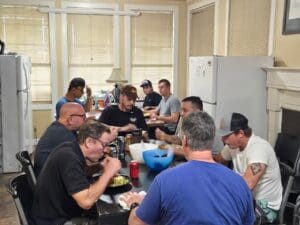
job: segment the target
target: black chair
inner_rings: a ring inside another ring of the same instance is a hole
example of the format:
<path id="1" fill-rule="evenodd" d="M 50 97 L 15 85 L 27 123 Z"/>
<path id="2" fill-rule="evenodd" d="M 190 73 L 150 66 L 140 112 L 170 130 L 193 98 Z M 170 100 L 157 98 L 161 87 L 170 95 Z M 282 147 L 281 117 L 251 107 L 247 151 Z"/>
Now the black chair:
<path id="1" fill-rule="evenodd" d="M 299 195 L 296 201 L 296 203 L 293 214 L 293 225 L 300 225 L 300 197 Z"/>
<path id="2" fill-rule="evenodd" d="M 16 154 L 16 156 L 17 160 L 21 163 L 22 169 L 22 170 L 27 176 L 30 186 L 32 189 L 33 190 L 36 183 L 36 176 L 33 169 L 33 165 L 29 154 L 28 151 L 22 151 Z"/>
<path id="3" fill-rule="evenodd" d="M 296 196 L 300 194 L 300 137 L 282 133 L 279 133 L 276 141 L 275 148 L 275 152 L 278 159 L 280 165 L 282 185 L 283 185 L 283 196 L 281 206 L 279 212 L 278 221 L 280 224 L 284 223 L 286 210 L 290 207 L 293 211 L 295 207 L 295 199 L 292 195 Z"/>
<path id="4" fill-rule="evenodd" d="M 32 223 L 31 214 L 31 210 L 33 198 L 33 192 L 28 182 L 27 175 L 24 173 L 22 173 L 10 180 L 10 182 L 6 185 L 8 191 L 13 198 L 14 202 L 16 206 L 20 221 L 20 225 L 29 225 L 34 223 Z"/>

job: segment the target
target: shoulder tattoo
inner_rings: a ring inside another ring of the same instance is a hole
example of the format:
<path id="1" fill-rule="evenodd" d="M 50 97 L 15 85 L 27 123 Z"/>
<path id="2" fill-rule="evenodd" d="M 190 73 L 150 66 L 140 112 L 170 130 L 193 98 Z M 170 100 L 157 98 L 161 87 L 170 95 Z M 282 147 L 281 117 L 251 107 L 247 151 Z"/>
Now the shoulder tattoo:
<path id="1" fill-rule="evenodd" d="M 260 163 L 254 163 L 250 165 L 251 170 L 253 175 L 255 176 L 257 174 L 262 170 L 261 165 Z"/>

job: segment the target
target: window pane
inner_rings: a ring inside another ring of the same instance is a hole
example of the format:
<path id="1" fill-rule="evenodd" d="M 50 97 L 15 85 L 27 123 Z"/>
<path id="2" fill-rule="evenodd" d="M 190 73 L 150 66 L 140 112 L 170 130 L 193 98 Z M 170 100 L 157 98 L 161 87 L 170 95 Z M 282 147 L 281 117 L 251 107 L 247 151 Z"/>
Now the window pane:
<path id="1" fill-rule="evenodd" d="M 50 70 L 49 66 L 34 66 L 33 68 L 32 66 L 31 83 L 31 88 L 32 98 L 34 98 L 34 101 L 43 102 L 48 102 L 51 98 L 50 79 L 51 81 L 50 74 Z"/>
<path id="2" fill-rule="evenodd" d="M 49 48 L 49 27 L 48 14 L 43 14 L 38 12 L 36 7 L 16 6 L 1 5 L 0 8 L 0 38 L 6 43 L 6 52 L 16 52 L 20 54 L 24 54 L 30 56 L 33 64 L 32 69 L 33 73 L 31 77 L 32 101 L 44 101 L 51 102 L 50 73 Z M 44 64 L 42 66 L 38 64 Z"/>
<path id="3" fill-rule="evenodd" d="M 165 13 L 143 13 L 137 17 L 132 17 L 132 42 L 132 64 L 172 64 L 173 60 L 172 54 L 173 50 L 173 36 L 172 38 L 173 30 L 173 15 Z"/>
<path id="4" fill-rule="evenodd" d="M 139 86 L 144 79 L 149 79 L 153 84 L 154 90 L 158 91 L 157 84 L 160 79 L 164 78 L 168 79 L 172 84 L 173 82 L 173 14 L 165 12 L 163 13 L 151 13 L 143 12 L 139 17 L 132 17 L 131 29 L 132 59 L 132 84 L 137 87 L 139 97 L 143 98 L 144 94 L 142 90 Z"/>
<path id="5" fill-rule="evenodd" d="M 68 15 L 68 38 L 69 60 L 69 64 L 100 64 L 104 65 L 113 63 L 113 16 L 89 15 Z"/>
<path id="6" fill-rule="evenodd" d="M 70 80 L 75 77 L 81 77 L 85 80 L 87 85 L 89 85 L 92 89 L 93 93 L 94 93 L 101 90 L 111 90 L 115 87 L 113 83 L 107 83 L 106 81 L 109 77 L 111 73 L 112 69 L 112 67 L 96 67 L 98 66 L 90 67 L 83 67 L 77 66 L 75 67 L 70 67 Z"/>
<path id="7" fill-rule="evenodd" d="M 91 15 L 68 15 L 68 43 L 69 65 L 69 78 L 70 80 L 75 77 L 80 77 L 84 78 L 86 82 L 92 89 L 93 93 L 95 93 L 101 90 L 112 90 L 114 85 L 106 82 L 111 73 L 113 65 L 113 16 Z"/>

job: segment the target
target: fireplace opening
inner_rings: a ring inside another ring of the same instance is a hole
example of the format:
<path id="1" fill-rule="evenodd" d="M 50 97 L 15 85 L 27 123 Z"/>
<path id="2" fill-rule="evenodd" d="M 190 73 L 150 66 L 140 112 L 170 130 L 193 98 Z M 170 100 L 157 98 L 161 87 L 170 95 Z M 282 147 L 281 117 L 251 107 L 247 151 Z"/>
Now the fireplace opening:
<path id="1" fill-rule="evenodd" d="M 284 133 L 296 136 L 300 136 L 300 111 L 297 111 L 283 108 L 282 113 L 282 117 L 281 132 Z"/>

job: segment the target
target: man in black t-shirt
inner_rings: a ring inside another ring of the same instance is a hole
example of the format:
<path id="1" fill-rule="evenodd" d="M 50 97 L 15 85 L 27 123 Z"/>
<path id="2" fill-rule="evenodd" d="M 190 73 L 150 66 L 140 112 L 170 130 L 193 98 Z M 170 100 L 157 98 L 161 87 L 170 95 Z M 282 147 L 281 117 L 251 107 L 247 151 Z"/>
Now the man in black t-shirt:
<path id="1" fill-rule="evenodd" d="M 86 116 L 84 108 L 79 104 L 75 102 L 67 102 L 61 107 L 60 111 L 60 115 L 59 119 L 53 122 L 46 130 L 39 140 L 36 149 L 34 156 L 34 171 L 37 177 L 40 173 L 50 153 L 59 145 L 67 141 L 71 142 L 76 140 L 77 136 L 77 132 L 79 128 L 85 121 Z"/>
<path id="2" fill-rule="evenodd" d="M 140 86 L 141 87 L 143 88 L 143 92 L 144 92 L 146 96 L 144 100 L 143 106 L 146 110 L 149 109 L 154 108 L 159 105 L 160 102 L 162 98 L 161 95 L 154 91 L 153 92 L 152 82 L 149 80 L 144 80 Z"/>
<path id="3" fill-rule="evenodd" d="M 127 85 L 123 87 L 122 86 L 120 96 L 120 101 L 118 105 L 113 105 L 106 108 L 104 110 L 101 114 L 99 121 L 106 124 L 110 126 L 114 126 L 118 129 L 119 135 L 124 135 L 128 132 L 130 132 L 139 128 L 143 130 L 147 130 L 148 128 L 143 115 L 142 111 L 135 106 L 135 102 L 137 97 L 137 91 L 135 87 L 131 85 Z"/>
<path id="4" fill-rule="evenodd" d="M 116 158 L 106 157 L 101 163 L 103 170 L 102 175 L 92 184 L 85 170 L 88 164 L 97 162 L 103 155 L 103 151 L 108 145 L 111 139 L 110 129 L 104 125 L 94 120 L 89 120 L 79 129 L 78 138 L 78 142 L 66 142 L 56 148 L 49 156 L 40 175 L 35 188 L 32 212 L 33 219 L 36 225 L 62 225 L 69 220 L 71 224 L 97 224 L 97 221 L 91 221 L 91 219 L 81 217 L 83 210 L 91 208 L 103 193 L 107 186 L 111 180 L 121 167 L 120 161 Z"/>

